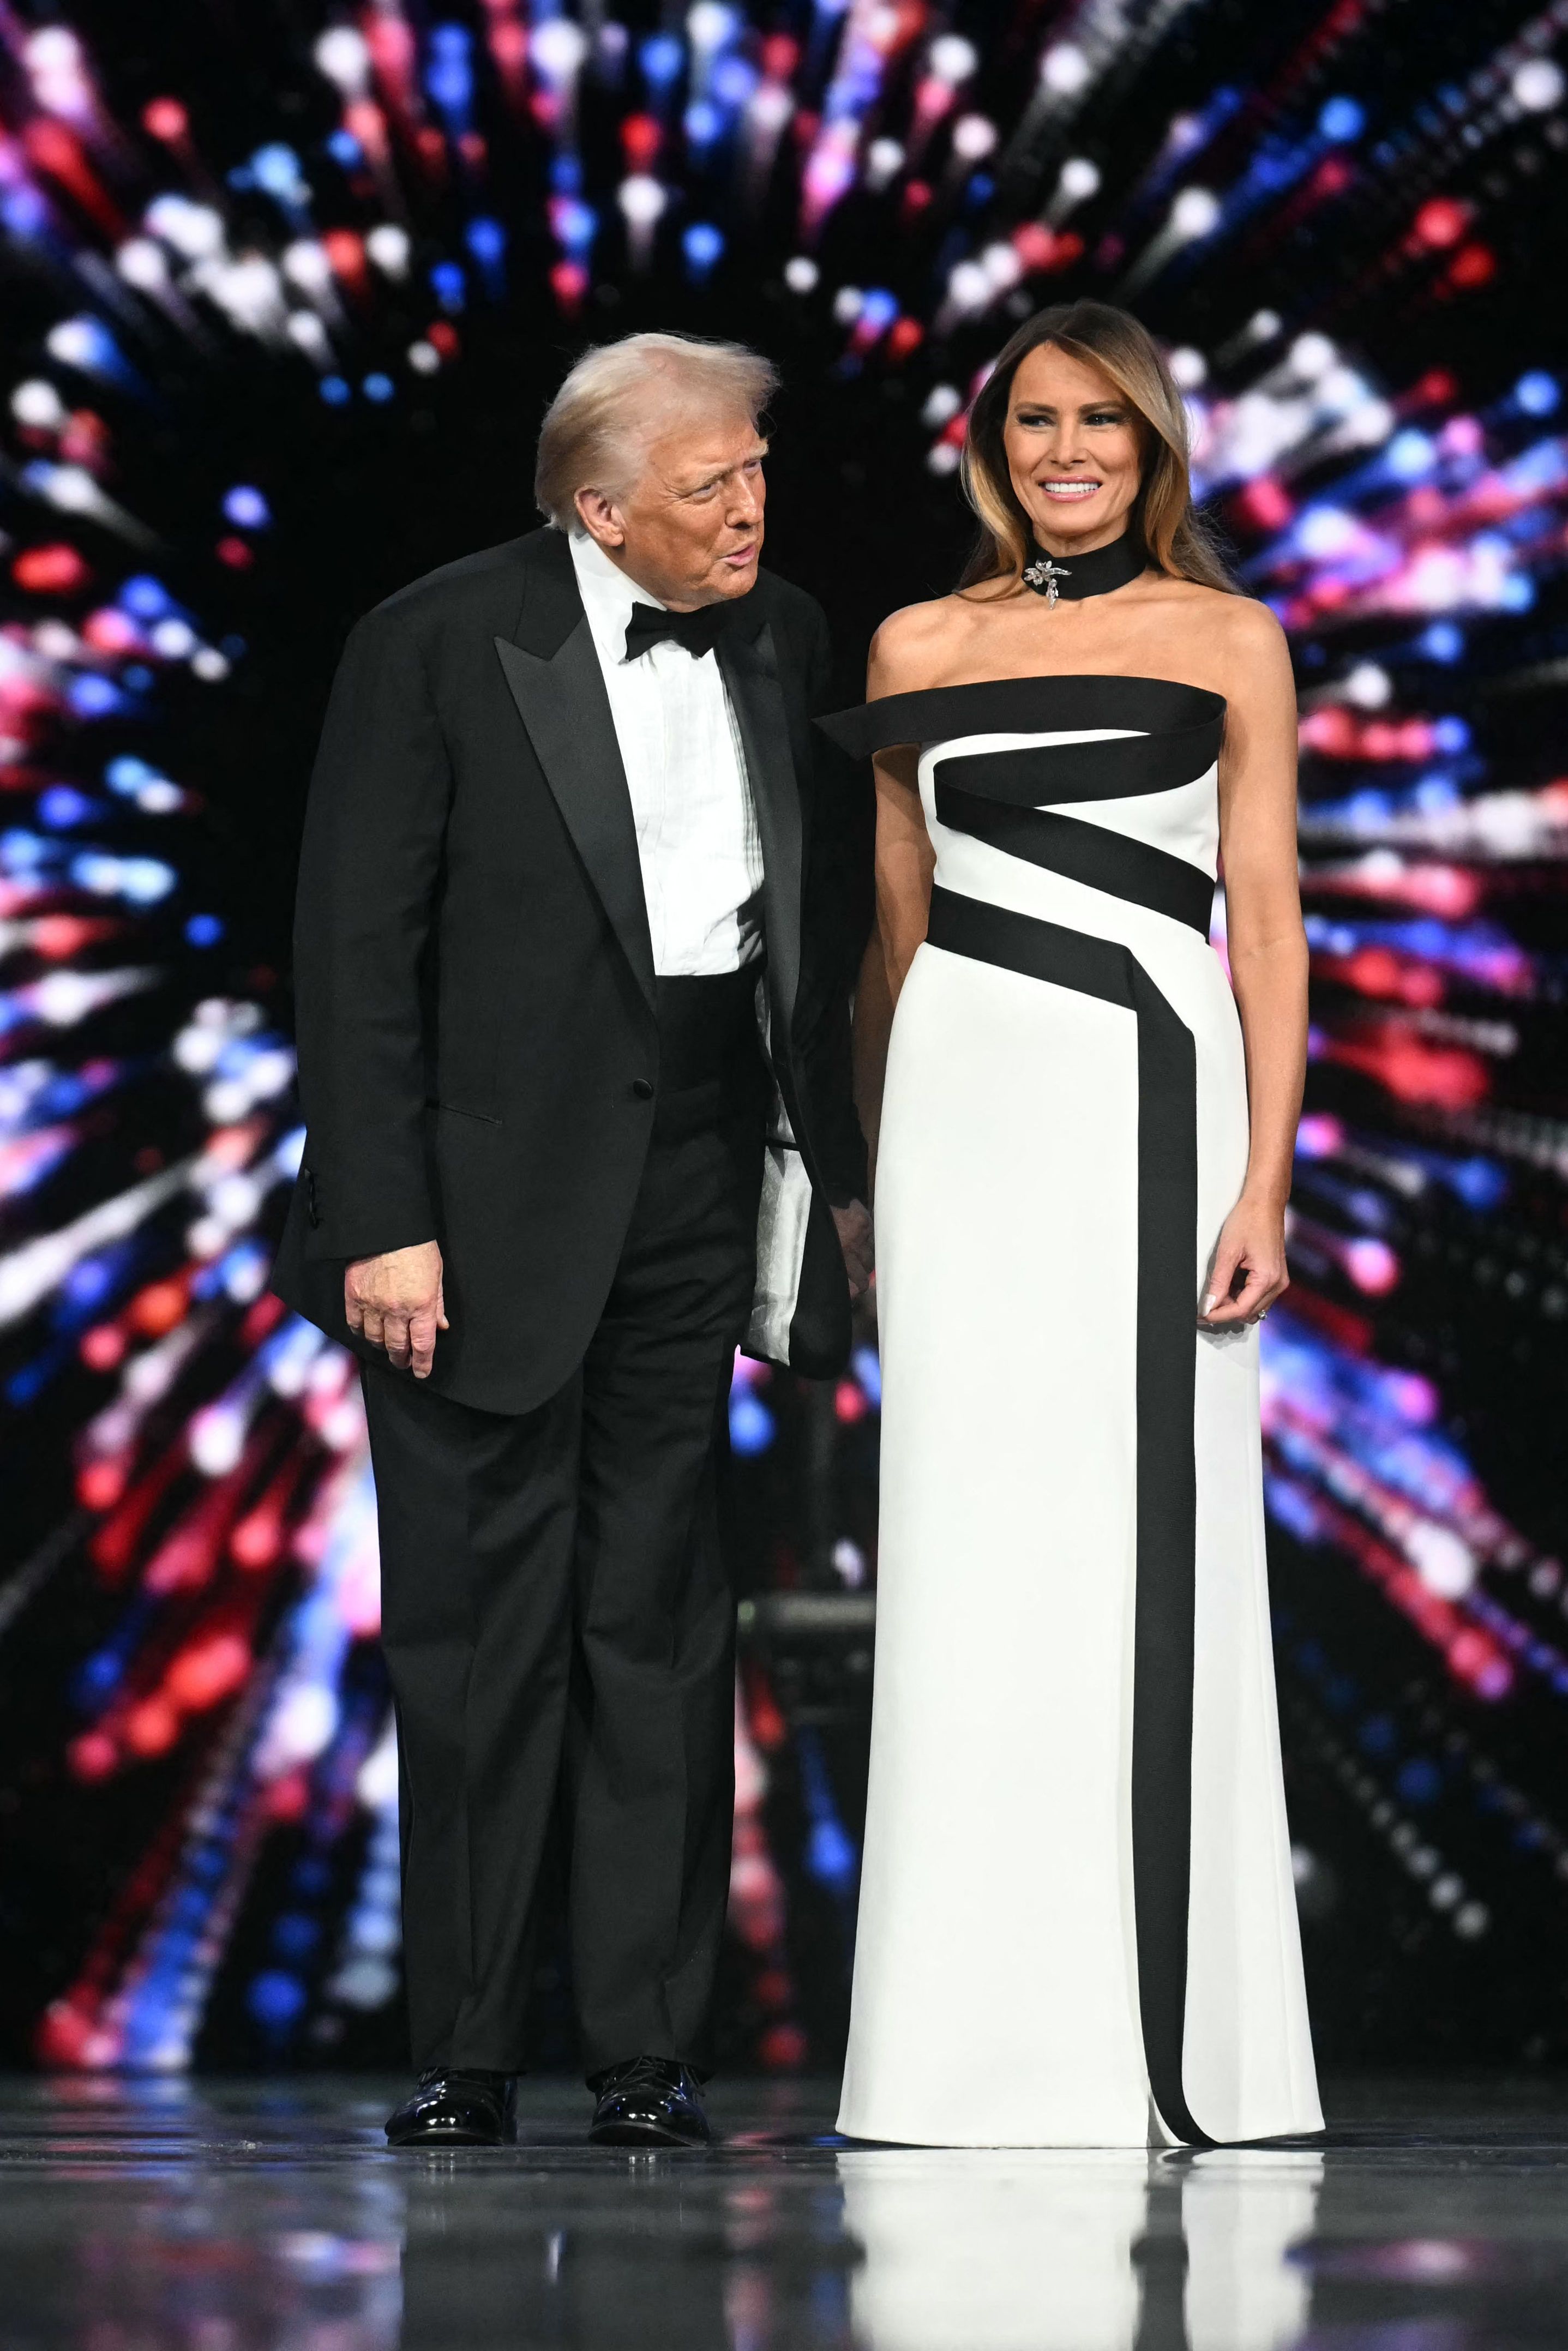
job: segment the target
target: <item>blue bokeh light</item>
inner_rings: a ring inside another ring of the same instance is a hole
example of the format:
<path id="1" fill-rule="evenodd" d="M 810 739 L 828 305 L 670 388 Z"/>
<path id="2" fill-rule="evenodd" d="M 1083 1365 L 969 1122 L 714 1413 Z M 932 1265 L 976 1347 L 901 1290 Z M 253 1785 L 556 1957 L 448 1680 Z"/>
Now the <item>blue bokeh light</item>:
<path id="1" fill-rule="evenodd" d="M 1561 388 L 1556 379 L 1545 371 L 1534 370 L 1522 374 L 1514 387 L 1514 401 L 1521 410 L 1532 416 L 1544 416 L 1554 413 L 1561 401 Z"/>
<path id="2" fill-rule="evenodd" d="M 246 1996 L 246 2005 L 253 2017 L 266 2029 L 281 2032 L 293 2023 L 304 2009 L 307 1996 L 304 1985 L 297 1976 L 281 1970 L 266 1970 L 253 1980 Z"/>
<path id="3" fill-rule="evenodd" d="M 764 1451 L 773 1443 L 775 1433 L 774 1417 L 764 1404 L 747 1388 L 737 1385 L 732 1393 L 728 1412 L 730 1443 L 735 1453 L 743 1457 L 753 1457 Z"/>
<path id="4" fill-rule="evenodd" d="M 1355 140 L 1360 137 L 1366 125 L 1366 113 L 1360 103 L 1351 97 L 1341 95 L 1329 99 L 1320 111 L 1317 127 L 1321 136 L 1331 142 L 1341 143 Z"/>
<path id="5" fill-rule="evenodd" d="M 237 528 L 257 530 L 268 528 L 273 518 L 267 499 L 259 488 L 247 485 L 236 485 L 226 493 L 223 502 L 223 511 L 226 519 Z"/>
<path id="6" fill-rule="evenodd" d="M 684 255 L 690 273 L 699 280 L 707 276 L 723 254 L 725 240 L 717 228 L 707 223 L 695 223 L 685 231 L 682 242 Z"/>
<path id="7" fill-rule="evenodd" d="M 667 90 L 679 78 L 684 68 L 685 52 L 683 44 L 674 35 L 661 33 L 649 36 L 639 46 L 638 61 L 644 78 L 653 89 L 661 92 Z"/>

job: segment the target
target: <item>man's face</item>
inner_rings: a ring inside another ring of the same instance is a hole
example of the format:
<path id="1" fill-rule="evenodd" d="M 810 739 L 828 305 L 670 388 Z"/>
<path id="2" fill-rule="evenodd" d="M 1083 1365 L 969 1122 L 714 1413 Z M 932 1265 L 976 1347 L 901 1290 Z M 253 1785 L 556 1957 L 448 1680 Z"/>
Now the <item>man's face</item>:
<path id="1" fill-rule="evenodd" d="M 656 424 L 644 446 L 643 471 L 633 488 L 615 498 L 591 490 L 578 493 L 578 511 L 585 527 L 631 579 L 670 608 L 682 611 L 742 596 L 754 587 L 764 534 L 765 480 L 762 468 L 767 447 L 748 418 L 722 415 Z"/>

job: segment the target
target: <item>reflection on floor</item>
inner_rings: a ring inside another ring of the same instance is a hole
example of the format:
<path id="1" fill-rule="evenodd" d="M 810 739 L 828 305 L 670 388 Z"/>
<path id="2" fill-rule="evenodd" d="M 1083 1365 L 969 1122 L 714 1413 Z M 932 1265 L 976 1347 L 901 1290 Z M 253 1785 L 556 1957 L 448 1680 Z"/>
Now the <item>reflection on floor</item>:
<path id="1" fill-rule="evenodd" d="M 379 2126 L 395 2087 L 350 2076 L 282 2083 L 12 2083 L 0 2095 L 0 2346 L 19 2351 L 1437 2351 L 1559 2350 L 1568 2339 L 1568 2084 L 1553 2080 L 1329 2085 L 1330 2128 L 1322 2144 L 1194 2154 L 957 2152 L 850 2147 L 831 2137 L 827 2089 L 728 2085 L 714 2099 L 726 2143 L 710 2156 L 635 2157 L 583 2146 L 584 2094 L 570 2085 L 528 2085 L 517 2147 L 425 2158 L 388 2153 Z"/>

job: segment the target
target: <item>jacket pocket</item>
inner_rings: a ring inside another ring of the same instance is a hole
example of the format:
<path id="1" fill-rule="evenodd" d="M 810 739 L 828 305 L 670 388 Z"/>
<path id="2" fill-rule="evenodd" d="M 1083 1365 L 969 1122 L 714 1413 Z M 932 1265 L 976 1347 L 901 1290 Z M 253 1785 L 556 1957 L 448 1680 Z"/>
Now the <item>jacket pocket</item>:
<path id="1" fill-rule="evenodd" d="M 455 1115 L 498 1128 L 505 1123 L 500 1118 L 455 1103 L 432 1100 L 427 1102 L 426 1108 L 446 1114 Z"/>

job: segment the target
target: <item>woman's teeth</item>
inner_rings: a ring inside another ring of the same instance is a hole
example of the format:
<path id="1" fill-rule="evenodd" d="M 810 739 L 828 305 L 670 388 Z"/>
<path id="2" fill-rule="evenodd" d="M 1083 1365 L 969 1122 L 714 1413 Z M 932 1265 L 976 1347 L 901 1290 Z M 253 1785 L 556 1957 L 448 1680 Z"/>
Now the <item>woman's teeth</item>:
<path id="1" fill-rule="evenodd" d="M 1093 495 L 1100 486 L 1097 482 L 1064 481 L 1044 483 L 1040 486 L 1048 496 L 1066 499 L 1082 498 Z"/>

